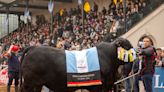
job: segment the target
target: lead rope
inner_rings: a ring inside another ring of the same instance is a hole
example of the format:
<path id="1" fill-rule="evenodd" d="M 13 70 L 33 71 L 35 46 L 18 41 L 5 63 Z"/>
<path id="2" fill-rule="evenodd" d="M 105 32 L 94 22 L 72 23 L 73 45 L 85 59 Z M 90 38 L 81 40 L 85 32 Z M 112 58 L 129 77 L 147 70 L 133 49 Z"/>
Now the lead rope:
<path id="1" fill-rule="evenodd" d="M 132 76 L 134 80 L 134 76 L 138 75 L 139 74 L 140 74 L 142 67 L 142 56 L 139 56 L 138 54 L 139 60 L 139 68 L 137 73 L 133 73 L 132 71 L 132 75 L 129 76 L 117 81 L 118 82 L 114 82 L 114 86 L 115 85 L 119 83 L 131 78 Z M 133 92 L 133 87 L 134 81 L 132 79 L 131 88 L 132 86 L 131 92 Z"/>
<path id="2" fill-rule="evenodd" d="M 140 74 L 142 67 L 142 56 L 139 56 L 138 54 L 139 60 L 139 71 L 138 69 L 137 75 Z M 133 92 L 134 88 L 133 83 L 134 85 L 134 80 L 136 75 L 131 78 L 133 78 L 131 84 L 131 92 Z M 132 76 L 134 73 L 134 72 L 132 72 Z M 133 71 L 133 69 L 131 70 Z"/>

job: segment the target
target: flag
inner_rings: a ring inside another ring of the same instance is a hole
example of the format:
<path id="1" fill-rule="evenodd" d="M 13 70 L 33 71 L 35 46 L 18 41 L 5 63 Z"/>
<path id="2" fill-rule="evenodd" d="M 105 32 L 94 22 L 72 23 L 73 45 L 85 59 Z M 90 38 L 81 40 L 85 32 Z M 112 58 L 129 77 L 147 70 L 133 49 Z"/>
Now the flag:
<path id="1" fill-rule="evenodd" d="M 26 24 L 27 23 L 30 16 L 30 13 L 27 7 L 24 12 L 24 23 Z"/>
<path id="2" fill-rule="evenodd" d="M 9 19 L 6 15 L 5 23 L 6 27 L 9 23 Z"/>
<path id="3" fill-rule="evenodd" d="M 28 16 L 27 17 L 31 14 L 29 14 L 29 11 L 26 7 L 24 14 L 24 16 Z"/>
<path id="4" fill-rule="evenodd" d="M 82 4 L 82 0 L 78 0 L 78 4 L 81 5 Z"/>
<path id="5" fill-rule="evenodd" d="M 60 16 L 62 16 L 64 11 L 63 9 L 60 9 Z"/>
<path id="6" fill-rule="evenodd" d="M 52 13 L 54 8 L 54 2 L 52 1 L 51 0 L 48 4 L 48 9 L 50 13 Z"/>
<path id="7" fill-rule="evenodd" d="M 117 0 L 113 0 L 114 4 L 117 4 Z"/>
<path id="8" fill-rule="evenodd" d="M 90 5 L 88 1 L 86 1 L 84 5 L 84 11 L 86 12 L 90 12 Z"/>

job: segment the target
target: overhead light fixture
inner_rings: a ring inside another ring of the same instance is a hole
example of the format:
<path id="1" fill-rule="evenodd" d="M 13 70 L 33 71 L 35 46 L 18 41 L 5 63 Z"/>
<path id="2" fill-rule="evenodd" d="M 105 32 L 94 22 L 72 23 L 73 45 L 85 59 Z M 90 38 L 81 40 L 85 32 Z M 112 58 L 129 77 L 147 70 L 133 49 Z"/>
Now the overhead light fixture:
<path id="1" fill-rule="evenodd" d="M 16 3 L 14 4 L 12 5 L 14 6 L 18 6 L 18 4 Z"/>
<path id="2" fill-rule="evenodd" d="M 15 0 L 15 3 L 13 3 L 13 6 L 16 6 L 14 7 L 18 6 L 19 0 Z"/>

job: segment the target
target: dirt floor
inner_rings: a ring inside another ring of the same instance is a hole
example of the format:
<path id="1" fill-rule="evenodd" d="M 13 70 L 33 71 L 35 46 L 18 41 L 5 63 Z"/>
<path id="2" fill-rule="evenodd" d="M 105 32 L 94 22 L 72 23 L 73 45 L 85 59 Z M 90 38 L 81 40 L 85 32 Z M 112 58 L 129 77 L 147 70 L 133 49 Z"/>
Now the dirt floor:
<path id="1" fill-rule="evenodd" d="M 0 92 L 7 92 L 7 86 L 0 86 Z M 11 87 L 11 92 L 14 92 L 14 86 Z"/>
<path id="2" fill-rule="evenodd" d="M 7 86 L 4 86 L 0 85 L 0 92 L 7 92 Z M 11 92 L 16 92 L 14 90 L 14 86 L 11 87 Z M 75 91 L 77 92 L 81 92 L 82 91 L 80 90 Z M 84 90 L 82 92 L 89 92 L 85 90 Z M 42 92 L 44 92 L 43 90 Z"/>
<path id="3" fill-rule="evenodd" d="M 0 92 L 7 92 L 7 86 L 1 86 L 0 84 Z M 11 92 L 15 92 L 14 87 L 13 85 L 11 88 Z M 43 90 L 42 92 L 44 92 Z"/>

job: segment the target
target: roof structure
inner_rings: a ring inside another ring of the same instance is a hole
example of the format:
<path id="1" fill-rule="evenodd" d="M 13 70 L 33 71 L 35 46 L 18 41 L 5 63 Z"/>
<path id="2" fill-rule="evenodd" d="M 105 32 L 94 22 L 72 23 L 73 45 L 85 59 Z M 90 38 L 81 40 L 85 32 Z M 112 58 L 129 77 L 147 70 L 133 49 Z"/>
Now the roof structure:
<path id="1" fill-rule="evenodd" d="M 38 9 L 40 10 L 47 9 L 48 3 L 50 0 L 0 0 L 0 13 L 5 13 L 7 12 L 7 8 L 9 9 L 9 13 L 16 13 L 14 14 L 20 13 L 24 13 L 24 11 L 27 5 L 27 1 L 28 3 L 28 7 L 30 10 L 30 12 L 34 12 L 38 10 Z M 56 4 L 67 3 L 71 3 L 74 1 L 72 0 L 54 0 Z"/>

